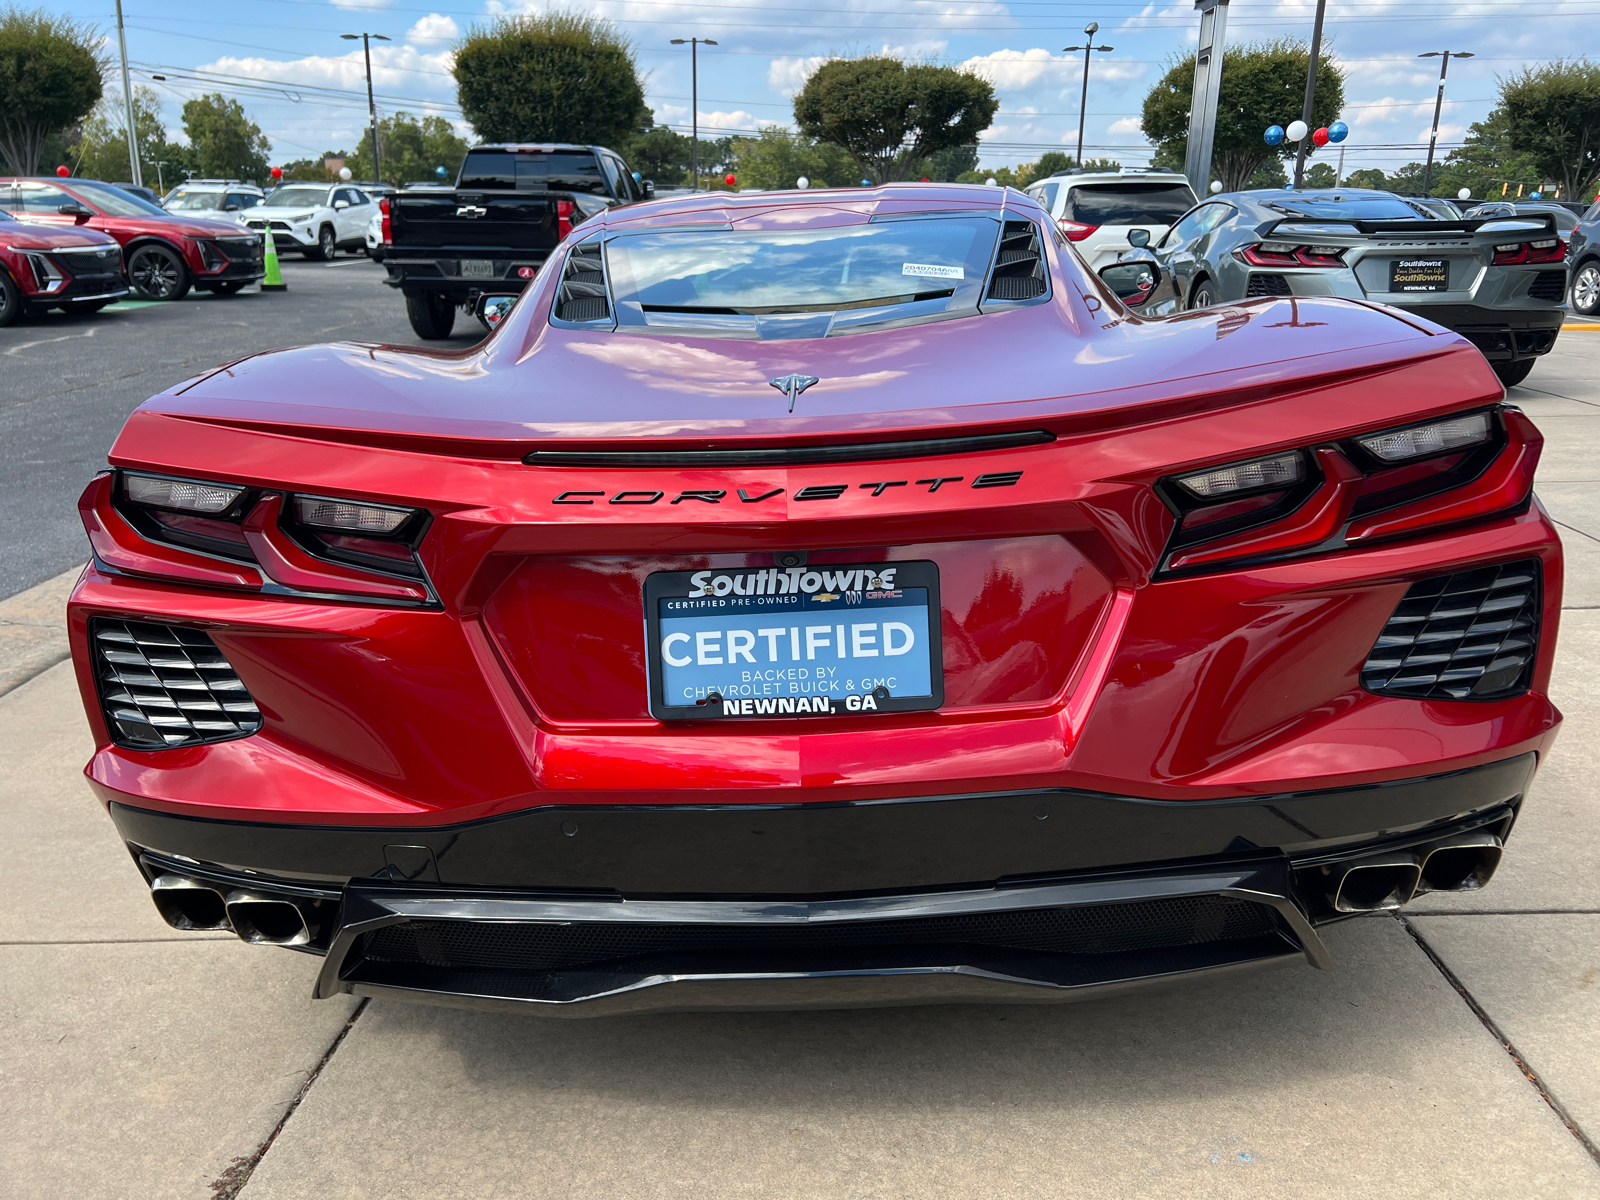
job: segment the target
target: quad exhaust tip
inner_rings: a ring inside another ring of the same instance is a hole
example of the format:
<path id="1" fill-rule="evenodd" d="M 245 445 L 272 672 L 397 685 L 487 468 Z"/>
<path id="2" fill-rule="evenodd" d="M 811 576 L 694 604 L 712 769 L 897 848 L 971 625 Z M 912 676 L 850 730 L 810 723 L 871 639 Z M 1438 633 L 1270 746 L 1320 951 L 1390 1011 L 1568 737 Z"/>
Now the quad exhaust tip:
<path id="1" fill-rule="evenodd" d="M 305 945 L 311 941 L 312 932 L 299 908 L 293 903 L 266 895 L 243 891 L 233 891 L 226 897 L 226 910 L 229 922 L 240 938 L 249 943 L 289 946 Z"/>
<path id="2" fill-rule="evenodd" d="M 1467 891 L 1480 889 L 1489 882 L 1500 862 L 1503 850 L 1502 839 L 1492 834 L 1479 831 L 1448 838 L 1428 848 L 1421 866 L 1421 885 L 1424 890 L 1439 891 Z"/>
<path id="3" fill-rule="evenodd" d="M 150 882 L 152 897 L 162 918 L 175 929 L 198 932 L 231 931 L 249 943 L 294 946 L 308 945 L 316 935 L 319 923 L 314 909 L 309 917 L 299 905 L 280 897 L 243 890 L 224 891 L 207 883 L 173 873 L 162 873 Z"/>
<path id="4" fill-rule="evenodd" d="M 1501 859 L 1504 844 L 1499 836 L 1482 830 L 1457 835 L 1405 851 L 1371 856 L 1329 868 L 1328 898 L 1337 912 L 1347 913 L 1396 910 L 1418 895 L 1435 891 L 1468 891 L 1480 889 L 1490 881 Z"/>
<path id="5" fill-rule="evenodd" d="M 1394 910 L 1401 907 L 1413 897 L 1421 880 L 1421 867 L 1416 855 L 1409 853 L 1394 853 L 1357 860 L 1346 865 L 1342 873 L 1336 876 L 1330 896 L 1335 911 L 1345 913 Z"/>
<path id="6" fill-rule="evenodd" d="M 174 928 L 187 931 L 225 931 L 230 929 L 224 897 L 219 891 L 198 881 L 174 874 L 162 874 L 153 879 L 150 885 L 154 902 L 161 916 Z"/>

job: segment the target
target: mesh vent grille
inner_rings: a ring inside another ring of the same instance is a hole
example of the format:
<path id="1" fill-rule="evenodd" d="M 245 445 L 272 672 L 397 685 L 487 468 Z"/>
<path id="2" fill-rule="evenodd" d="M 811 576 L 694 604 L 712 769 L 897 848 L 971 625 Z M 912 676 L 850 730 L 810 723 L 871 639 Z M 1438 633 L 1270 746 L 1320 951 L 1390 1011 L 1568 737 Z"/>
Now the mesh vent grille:
<path id="1" fill-rule="evenodd" d="M 1567 280 L 1565 271 L 1540 271 L 1530 286 L 1527 294 L 1532 298 L 1553 302 L 1559 302 L 1565 298 Z"/>
<path id="2" fill-rule="evenodd" d="M 555 314 L 560 320 L 578 322 L 608 320 L 610 314 L 601 244 L 596 240 L 577 247 L 569 254 L 564 268 Z"/>
<path id="3" fill-rule="evenodd" d="M 1528 689 L 1539 629 L 1541 568 L 1538 560 L 1532 559 L 1424 580 L 1413 585 L 1385 626 L 1361 671 L 1361 687 L 1376 694 L 1422 699 L 1493 700 L 1518 694 Z"/>
<path id="4" fill-rule="evenodd" d="M 94 667 L 105 716 L 119 745 L 147 749 L 187 746 L 229 739 L 257 732 L 263 726 L 260 711 L 234 670 L 207 634 L 191 628 L 98 618 L 91 623 L 90 634 Z"/>
<path id="5" fill-rule="evenodd" d="M 1267 907 L 1212 895 L 1097 906 L 863 922 L 786 926 L 583 923 L 568 925 L 417 921 L 382 928 L 369 936 L 362 954 L 367 961 L 462 969 L 521 971 L 588 969 L 651 955 L 777 955 L 849 953 L 854 961 L 902 955 L 911 947 L 924 947 L 928 960 L 960 961 L 975 947 L 991 952 L 1091 955 L 1175 947 L 1261 936 L 1276 930 L 1275 917 Z"/>
<path id="6" fill-rule="evenodd" d="M 1287 296 L 1292 293 L 1286 278 L 1282 274 L 1266 273 L 1252 273 L 1249 277 L 1246 294 L 1246 298 L 1281 296 Z"/>
<path id="7" fill-rule="evenodd" d="M 1004 224 L 1000 245 L 987 295 L 988 299 L 1013 301 L 1034 299 L 1043 296 L 1047 290 L 1042 249 L 1036 225 L 1029 221 L 1009 221 Z"/>

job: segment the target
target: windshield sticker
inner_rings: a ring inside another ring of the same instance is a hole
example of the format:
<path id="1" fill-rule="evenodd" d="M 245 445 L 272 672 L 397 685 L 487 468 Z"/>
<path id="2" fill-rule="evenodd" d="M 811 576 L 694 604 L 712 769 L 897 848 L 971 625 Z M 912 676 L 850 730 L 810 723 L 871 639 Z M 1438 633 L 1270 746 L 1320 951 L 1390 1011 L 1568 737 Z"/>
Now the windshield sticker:
<path id="1" fill-rule="evenodd" d="M 957 266 L 950 266 L 910 263 L 904 263 L 902 269 L 902 276 L 918 276 L 959 280 L 964 279 L 964 268 Z"/>

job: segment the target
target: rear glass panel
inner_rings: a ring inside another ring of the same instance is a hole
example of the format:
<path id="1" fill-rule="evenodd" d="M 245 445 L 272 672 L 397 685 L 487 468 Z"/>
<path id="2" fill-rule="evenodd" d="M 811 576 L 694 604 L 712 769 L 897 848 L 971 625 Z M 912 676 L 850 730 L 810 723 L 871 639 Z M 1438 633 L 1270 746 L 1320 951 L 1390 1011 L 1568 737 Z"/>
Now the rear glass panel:
<path id="1" fill-rule="evenodd" d="M 1377 196 L 1336 199 L 1299 198 L 1274 201 L 1273 207 L 1290 214 L 1323 219 L 1363 220 L 1424 220 L 1425 214 L 1417 208 L 1396 197 Z"/>
<path id="2" fill-rule="evenodd" d="M 1185 183 L 1131 183 L 1079 184 L 1071 189 L 1065 216 L 1068 220 L 1091 225 L 1169 225 L 1196 204 L 1196 197 Z"/>
<path id="3" fill-rule="evenodd" d="M 522 153 L 499 150 L 481 150 L 468 153 L 461 172 L 458 187 L 489 190 L 559 190 L 606 195 L 606 182 L 596 155 L 586 151 L 558 151 L 546 153 Z"/>

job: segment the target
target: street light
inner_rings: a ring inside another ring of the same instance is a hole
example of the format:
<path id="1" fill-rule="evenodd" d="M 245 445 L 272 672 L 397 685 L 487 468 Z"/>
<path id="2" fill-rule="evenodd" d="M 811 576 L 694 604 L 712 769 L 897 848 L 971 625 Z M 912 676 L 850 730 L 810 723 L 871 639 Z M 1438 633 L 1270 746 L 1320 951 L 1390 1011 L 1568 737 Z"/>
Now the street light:
<path id="1" fill-rule="evenodd" d="M 1431 172 L 1439 126 L 1448 64 L 1452 56 L 1458 58 L 1470 58 L 1476 56 L 1470 52 L 1456 52 L 1444 51 L 1419 54 L 1417 58 L 1442 57 L 1441 70 L 1425 168 L 1422 190 L 1423 197 L 1430 195 Z"/>
<path id="2" fill-rule="evenodd" d="M 692 37 L 688 39 L 677 38 L 670 41 L 672 45 L 691 44 L 691 70 L 692 74 L 691 95 L 693 188 L 697 189 L 699 184 L 698 161 L 697 49 L 699 44 L 714 46 L 718 44 L 715 40 Z"/>
<path id="3" fill-rule="evenodd" d="M 363 32 L 352 34 L 344 34 L 340 35 L 343 40 L 354 40 L 359 39 L 363 41 L 369 106 L 369 114 L 373 160 L 373 182 L 381 182 L 381 175 L 379 167 L 378 126 L 372 83 L 372 75 L 370 55 L 370 40 L 391 41 L 387 36 L 374 33 Z"/>
<path id="4" fill-rule="evenodd" d="M 1084 31 L 1087 36 L 1085 45 L 1064 47 L 1063 53 L 1075 52 L 1081 49 L 1085 54 L 1085 63 L 1080 110 L 1080 124 L 1077 147 L 1077 166 L 1081 169 L 1083 165 L 1083 147 L 1090 62 L 1092 52 L 1111 52 L 1114 48 L 1107 45 L 1093 46 L 1092 41 L 1099 28 L 1098 22 L 1089 22 Z"/>

